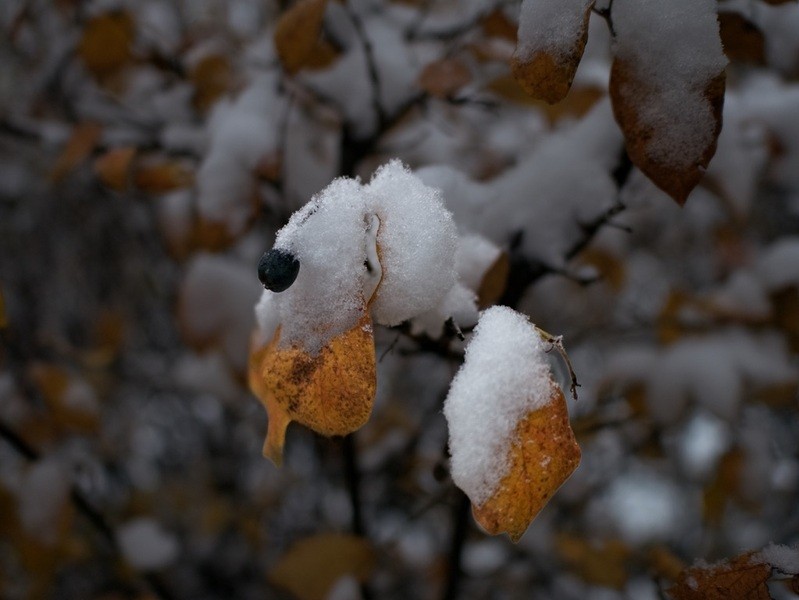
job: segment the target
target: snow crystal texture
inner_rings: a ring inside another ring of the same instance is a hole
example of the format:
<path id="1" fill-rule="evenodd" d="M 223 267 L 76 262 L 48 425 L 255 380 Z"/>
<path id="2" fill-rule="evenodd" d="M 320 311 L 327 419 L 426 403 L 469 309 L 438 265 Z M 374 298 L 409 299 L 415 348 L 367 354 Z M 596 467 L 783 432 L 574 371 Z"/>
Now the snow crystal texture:
<path id="1" fill-rule="evenodd" d="M 557 57 L 568 58 L 582 30 L 586 13 L 593 0 L 523 0 L 519 17 L 519 38 L 518 55 L 520 59 L 529 60 L 535 52 L 544 51 Z"/>
<path id="2" fill-rule="evenodd" d="M 469 497 L 474 504 L 479 505 L 489 499 L 509 469 L 507 454 L 517 424 L 527 413 L 543 406 L 549 401 L 554 383 L 551 378 L 545 345 L 525 316 L 507 307 L 495 306 L 483 312 L 467 349 L 464 363 L 453 380 L 444 407 L 444 413 L 448 423 L 452 476 L 454 481 Z"/>
<path id="3" fill-rule="evenodd" d="M 379 220 L 376 237 L 383 276 L 371 305 L 373 317 L 379 324 L 394 325 L 438 307 L 456 282 L 455 262 L 457 231 L 450 212 L 444 207 L 439 191 L 426 185 L 397 160 L 380 167 L 368 185 L 349 178 L 336 179 L 291 217 L 287 225 L 277 233 L 275 247 L 290 252 L 301 263 L 297 279 L 287 291 L 275 294 L 266 293 L 256 307 L 256 316 L 262 329 L 262 337 L 268 339 L 278 324 L 281 328 L 281 345 L 300 345 L 314 355 L 334 337 L 351 329 L 362 316 L 371 295 L 370 278 L 366 263 L 375 240 L 369 236 L 369 227 L 375 215 Z"/>

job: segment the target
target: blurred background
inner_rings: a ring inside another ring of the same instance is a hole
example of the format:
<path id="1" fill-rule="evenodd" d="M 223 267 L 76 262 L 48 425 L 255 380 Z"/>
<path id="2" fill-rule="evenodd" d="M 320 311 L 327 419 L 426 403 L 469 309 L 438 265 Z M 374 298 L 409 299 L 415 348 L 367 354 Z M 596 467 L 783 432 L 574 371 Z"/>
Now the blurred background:
<path id="1" fill-rule="evenodd" d="M 527 97 L 510 75 L 508 62 L 516 44 L 518 2 L 421 0 L 286 3 L 268 0 L 3 0 L 0 14 L 0 597 L 12 599 L 423 598 L 661 599 L 685 567 L 799 540 L 799 16 L 797 3 L 719 1 L 722 40 L 730 61 L 723 128 L 715 160 L 682 209 L 630 164 L 606 104 L 612 42 L 606 18 L 592 14 L 586 52 L 568 98 L 552 107 Z M 409 327 L 377 328 L 378 396 L 370 423 L 348 439 L 323 439 L 296 425 L 289 428 L 284 466 L 279 470 L 261 456 L 267 414 L 246 386 L 248 346 L 258 297 L 257 261 L 289 216 L 338 175 L 367 177 L 392 156 L 416 169 L 443 164 L 463 173 L 469 185 L 449 187 L 446 200 L 455 212 L 462 198 L 496 194 L 496 182 L 513 172 L 519 209 L 504 215 L 514 234 L 494 239 L 508 269 L 483 280 L 481 302 L 513 305 L 550 333 L 563 334 L 582 387 L 570 409 L 584 462 L 517 544 L 487 536 L 472 522 L 468 501 L 450 481 L 442 404 L 464 348 L 454 335 L 411 335 Z M 309 52 L 274 48 L 280 14 L 291 14 L 297 39 L 311 39 Z M 780 575 L 768 583 L 772 598 L 798 598 L 796 580 Z M 612 179 L 612 203 L 586 175 L 586 163 Z M 561 184 L 583 177 L 579 193 Z"/>

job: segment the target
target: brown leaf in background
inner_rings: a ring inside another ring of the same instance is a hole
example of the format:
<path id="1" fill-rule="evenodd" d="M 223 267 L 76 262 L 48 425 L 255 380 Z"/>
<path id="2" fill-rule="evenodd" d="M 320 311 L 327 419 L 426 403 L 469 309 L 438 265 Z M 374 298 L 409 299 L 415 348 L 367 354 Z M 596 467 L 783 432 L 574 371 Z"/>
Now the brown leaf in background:
<path id="1" fill-rule="evenodd" d="M 629 576 L 626 564 L 632 552 L 630 548 L 621 540 L 605 540 L 600 543 L 593 543 L 587 539 L 564 533 L 555 536 L 555 548 L 558 555 L 563 561 L 585 581 L 592 584 L 621 590 L 628 581 Z"/>
<path id="2" fill-rule="evenodd" d="M 720 30 L 720 35 L 725 53 L 730 60 L 742 62 L 747 62 L 761 65 L 765 65 L 765 41 L 763 33 L 754 23 L 738 12 L 721 11 L 718 15 Z"/>
<path id="3" fill-rule="evenodd" d="M 58 157 L 49 177 L 54 182 L 58 182 L 88 158 L 94 150 L 102 132 L 102 128 L 99 124 L 91 122 L 84 122 L 75 126 L 66 144 Z"/>
<path id="4" fill-rule="evenodd" d="M 487 85 L 487 89 L 506 100 L 514 103 L 533 107 L 543 112 L 551 124 L 555 124 L 565 118 L 579 118 L 588 112 L 606 93 L 602 90 L 593 86 L 572 87 L 566 97 L 556 104 L 549 104 L 541 100 L 536 99 L 526 93 L 512 76 L 502 76 L 493 80 Z"/>
<path id="5" fill-rule="evenodd" d="M 376 371 L 374 341 L 371 320 L 368 311 L 354 328 L 336 337 L 315 356 L 310 356 L 304 349 L 293 346 L 286 348 L 279 347 L 280 329 L 271 342 L 262 348 L 253 350 L 250 360 L 249 379 L 251 389 L 265 406 L 269 416 L 268 431 L 263 450 L 265 455 L 277 465 L 281 464 L 286 429 L 291 421 L 296 421 L 323 435 L 345 435 L 357 430 L 364 425 L 370 416 L 376 389 Z"/>
<path id="6" fill-rule="evenodd" d="M 280 60 L 287 73 L 294 74 L 304 67 L 311 58 L 320 34 L 327 1 L 323 0 L 299 0 L 281 15 L 276 27 L 274 35 L 275 46 Z"/>
<path id="7" fill-rule="evenodd" d="M 140 165 L 135 169 L 134 182 L 137 188 L 149 193 L 163 193 L 190 186 L 194 180 L 192 174 L 181 161 L 170 159 L 162 159 L 145 164 Z"/>
<path id="8" fill-rule="evenodd" d="M 112 74 L 132 58 L 132 46 L 135 35 L 134 20 L 128 12 L 116 11 L 99 15 L 93 18 L 87 23 L 77 49 L 77 52 L 90 72 L 99 78 Z"/>
<path id="9" fill-rule="evenodd" d="M 496 8 L 481 20 L 481 27 L 483 34 L 487 37 L 498 37 L 516 43 L 517 39 L 518 25 L 511 21 L 500 8 Z"/>
<path id="10" fill-rule="evenodd" d="M 188 80 L 194 87 L 193 105 L 200 111 L 205 113 L 218 99 L 232 88 L 233 82 L 233 68 L 227 56 L 212 54 L 201 59 L 191 70 L 188 75 Z"/>
<path id="11" fill-rule="evenodd" d="M 772 572 L 770 566 L 754 560 L 752 554 L 745 554 L 734 559 L 716 565 L 692 567 L 683 571 L 676 584 L 668 590 L 668 595 L 674 600 L 728 600 L 732 599 L 749 600 L 772 600 L 766 583 Z"/>
<path id="12" fill-rule="evenodd" d="M 2 289 L 0 289 L 0 329 L 4 329 L 4 328 L 8 327 L 8 318 L 6 308 L 5 298 Z"/>
<path id="13" fill-rule="evenodd" d="M 580 461 L 581 452 L 570 425 L 566 403 L 560 388 L 553 383 L 550 401 L 540 408 L 530 412 L 518 424 L 508 451 L 510 467 L 508 474 L 502 479 L 491 498 L 479 506 L 472 506 L 475 519 L 489 534 L 496 535 L 506 531 L 514 542 L 519 540 L 531 522 L 557 490 L 576 469 Z"/>
<path id="14" fill-rule="evenodd" d="M 418 85 L 432 96 L 443 99 L 451 97 L 461 88 L 469 83 L 473 78 L 467 65 L 457 58 L 445 58 L 428 63 L 419 75 Z"/>
<path id="15" fill-rule="evenodd" d="M 510 271 L 510 260 L 507 252 L 502 251 L 495 261 L 488 269 L 485 273 L 477 291 L 478 305 L 480 309 L 486 308 L 497 303 L 505 291 Z"/>
<path id="16" fill-rule="evenodd" d="M 288 551 L 270 571 L 268 577 L 272 583 L 287 590 L 300 600 L 324 600 L 332 587 L 341 577 L 350 576 L 363 583 L 368 579 L 376 564 L 374 551 L 366 540 L 357 536 L 333 533 L 325 533 L 301 540 L 293 545 Z"/>
<path id="17" fill-rule="evenodd" d="M 611 67 L 610 92 L 615 117 L 624 135 L 627 152 L 634 164 L 651 180 L 682 206 L 689 194 L 702 178 L 705 170 L 716 151 L 717 140 L 722 127 L 722 111 L 725 88 L 725 75 L 723 71 L 708 82 L 703 92 L 704 97 L 711 107 L 713 133 L 711 142 L 692 156 L 681 156 L 679 163 L 688 166 L 679 166 L 669 157 L 662 157 L 651 151 L 652 141 L 668 133 L 654 129 L 641 118 L 641 106 L 657 105 L 659 92 L 649 83 L 637 77 L 634 68 L 617 58 Z"/>
<path id="18" fill-rule="evenodd" d="M 93 170 L 102 183 L 111 188 L 118 191 L 122 191 L 126 190 L 130 187 L 132 172 L 133 161 L 137 151 L 135 147 L 121 147 L 109 150 L 94 161 Z"/>
<path id="19" fill-rule="evenodd" d="M 535 98 L 543 100 L 552 105 L 564 99 L 569 91 L 584 51 L 588 35 L 588 24 L 593 2 L 584 8 L 582 26 L 576 38 L 565 40 L 565 47 L 541 49 L 529 55 L 524 52 L 525 32 L 520 31 L 516 51 L 511 62 L 512 74 L 527 94 Z M 537 28 L 553 24 L 537 24 Z"/>

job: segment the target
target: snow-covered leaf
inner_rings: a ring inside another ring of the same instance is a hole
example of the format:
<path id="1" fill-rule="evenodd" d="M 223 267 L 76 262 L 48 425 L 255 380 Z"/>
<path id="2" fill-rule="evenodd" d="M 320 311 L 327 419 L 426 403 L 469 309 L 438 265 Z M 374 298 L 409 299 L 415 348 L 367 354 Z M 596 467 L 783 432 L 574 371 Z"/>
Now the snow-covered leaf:
<path id="1" fill-rule="evenodd" d="M 624 134 L 628 153 L 633 163 L 657 185 L 681 205 L 701 179 L 714 154 L 721 127 L 721 117 L 725 87 L 725 59 L 720 41 L 715 2 L 711 0 L 677 0 L 673 2 L 619 0 L 613 4 L 613 22 L 616 33 L 614 49 L 615 57 L 611 70 L 610 91 L 615 116 Z"/>
<path id="2" fill-rule="evenodd" d="M 570 88 L 585 47 L 588 35 L 588 21 L 595 0 L 570 0 L 566 1 L 538 0 L 523 0 L 521 7 L 517 47 L 511 63 L 514 76 L 528 94 L 552 104 L 565 98 Z"/>
<path id="3" fill-rule="evenodd" d="M 552 378 L 545 352 L 545 344 L 527 318 L 506 307 L 493 307 L 483 313 L 466 352 L 466 359 L 451 385 L 444 410 L 449 425 L 453 480 L 471 499 L 475 519 L 488 533 L 495 535 L 505 532 L 516 542 L 538 513 L 579 464 L 580 451 L 571 429 L 565 400 L 559 387 Z"/>

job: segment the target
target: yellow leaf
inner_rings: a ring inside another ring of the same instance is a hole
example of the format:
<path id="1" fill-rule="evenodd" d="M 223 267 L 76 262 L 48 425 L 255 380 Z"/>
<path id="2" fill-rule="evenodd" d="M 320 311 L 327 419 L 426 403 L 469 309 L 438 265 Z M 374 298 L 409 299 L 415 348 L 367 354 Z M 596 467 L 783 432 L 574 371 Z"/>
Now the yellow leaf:
<path id="1" fill-rule="evenodd" d="M 111 74 L 125 64 L 132 56 L 131 50 L 135 35 L 134 21 L 130 14 L 121 11 L 103 14 L 91 19 L 87 24 L 77 50 L 88 70 L 92 72 L 96 77 L 101 77 Z"/>
<path id="2" fill-rule="evenodd" d="M 529 412 L 516 426 L 514 437 L 508 450 L 509 472 L 501 481 L 493 495 L 481 505 L 472 507 L 475 519 L 489 534 L 496 535 L 506 531 L 514 542 L 519 540 L 531 522 L 579 464 L 581 452 L 571 428 L 566 404 L 563 394 L 557 386 L 553 385 L 550 401 L 540 408 Z"/>
<path id="3" fill-rule="evenodd" d="M 335 582 L 345 576 L 352 576 L 361 583 L 367 580 L 375 566 L 374 552 L 368 542 L 362 538 L 350 535 L 328 533 L 313 536 L 297 542 L 289 550 L 269 572 L 269 580 L 276 585 L 287 590 L 300 600 L 324 600 Z"/>
<path id="4" fill-rule="evenodd" d="M 280 60 L 285 70 L 290 74 L 296 73 L 310 61 L 313 53 L 317 46 L 327 1 L 323 0 L 300 0 L 282 14 L 277 24 L 274 35 L 275 46 Z"/>
<path id="5" fill-rule="evenodd" d="M 523 50 L 526 32 L 520 31 L 516 50 L 511 62 L 512 73 L 526 93 L 535 98 L 543 100 L 552 105 L 565 98 L 569 91 L 584 51 L 588 35 L 588 25 L 593 1 L 584 8 L 581 27 L 569 46 L 538 50 L 530 54 Z M 536 29 L 557 27 L 558 23 L 535 23 Z"/>
<path id="6" fill-rule="evenodd" d="M 269 344 L 251 353 L 249 372 L 250 387 L 264 405 L 269 415 L 268 431 L 263 450 L 265 455 L 277 465 L 281 464 L 286 429 L 291 421 L 296 421 L 325 436 L 344 435 L 357 430 L 365 424 L 371 412 L 376 386 L 375 353 L 371 319 L 367 311 L 355 327 L 335 338 L 315 356 L 309 355 L 304 349 L 294 346 L 283 348 L 279 347 L 280 329 Z"/>

